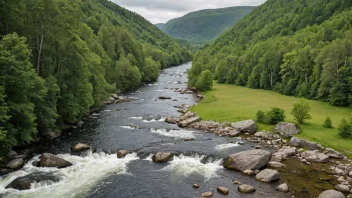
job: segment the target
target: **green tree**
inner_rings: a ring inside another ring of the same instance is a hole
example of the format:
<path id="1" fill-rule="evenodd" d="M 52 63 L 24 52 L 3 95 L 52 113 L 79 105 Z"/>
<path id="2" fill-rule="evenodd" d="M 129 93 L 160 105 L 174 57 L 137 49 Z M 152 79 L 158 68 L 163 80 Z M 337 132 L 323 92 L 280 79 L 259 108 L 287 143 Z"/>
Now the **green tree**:
<path id="1" fill-rule="evenodd" d="M 266 116 L 265 112 L 259 110 L 256 114 L 256 120 L 260 123 L 265 123 L 266 120 Z"/>
<path id="2" fill-rule="evenodd" d="M 341 125 L 340 123 L 338 130 L 339 128 L 339 135 L 343 138 L 348 138 L 352 136 L 352 125 L 351 121 L 350 123 L 345 119 L 344 118 L 341 122 Z"/>
<path id="3" fill-rule="evenodd" d="M 278 124 L 276 123 L 281 122 L 285 120 L 284 110 L 281 109 L 276 107 L 272 107 L 270 111 L 266 112 L 266 118 L 265 120 L 267 124 Z"/>
<path id="4" fill-rule="evenodd" d="M 330 117 L 329 116 L 327 117 L 326 118 L 324 122 L 323 127 L 328 128 L 333 128 L 332 123 L 332 121 Z"/>
<path id="5" fill-rule="evenodd" d="M 199 91 L 206 91 L 212 89 L 213 84 L 213 80 L 211 72 L 208 70 L 206 70 L 202 72 L 195 86 Z"/>
<path id="6" fill-rule="evenodd" d="M 301 99 L 298 103 L 294 104 L 293 108 L 291 112 L 291 113 L 295 118 L 295 119 L 299 124 L 303 124 L 305 121 L 306 120 L 312 119 L 311 115 L 310 114 L 311 108 L 307 101 L 303 99 Z"/>

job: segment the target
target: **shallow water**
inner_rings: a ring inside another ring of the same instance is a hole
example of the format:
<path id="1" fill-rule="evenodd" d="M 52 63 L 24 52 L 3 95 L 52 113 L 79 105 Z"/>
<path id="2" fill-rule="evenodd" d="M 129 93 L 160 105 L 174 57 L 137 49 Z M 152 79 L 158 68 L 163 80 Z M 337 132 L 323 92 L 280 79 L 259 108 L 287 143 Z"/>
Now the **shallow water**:
<path id="1" fill-rule="evenodd" d="M 164 122 L 164 118 L 168 116 L 176 116 L 180 115 L 173 106 L 196 103 L 194 95 L 176 93 L 169 88 L 185 88 L 187 79 L 186 70 L 191 67 L 190 63 L 163 70 L 157 83 L 142 86 L 139 90 L 128 93 L 128 97 L 133 98 L 131 102 L 107 106 L 103 108 L 100 113 L 85 121 L 83 128 L 71 132 L 51 142 L 47 142 L 39 146 L 32 148 L 32 152 L 37 153 L 47 152 L 55 154 L 71 162 L 73 166 L 65 169 L 47 168 L 35 168 L 31 164 L 38 156 L 29 161 L 23 169 L 10 174 L 0 180 L 0 197 L 92 197 L 125 198 L 129 197 L 144 198 L 157 198 L 168 197 L 172 198 L 189 197 L 200 197 L 202 192 L 213 190 L 218 186 L 228 187 L 230 191 L 229 197 L 253 197 L 257 198 L 274 197 L 291 197 L 291 194 L 281 193 L 274 190 L 280 182 L 265 184 L 258 182 L 252 177 L 246 176 L 238 172 L 226 170 L 222 166 L 222 159 L 230 154 L 252 149 L 253 144 L 236 138 L 227 139 L 210 133 L 186 129 L 181 129 L 175 125 L 171 125 Z M 31 190 L 21 191 L 4 189 L 15 178 L 39 172 L 55 175 L 60 178 L 60 182 L 52 184 L 36 184 Z M 70 153 L 71 146 L 79 142 L 89 144 L 101 152 L 79 156 Z M 151 161 L 151 154 L 160 151 L 167 151 L 179 154 L 170 163 L 156 164 Z M 237 192 L 237 186 L 233 184 L 234 180 L 249 184 L 257 188 L 257 192 L 250 195 L 243 195 Z M 135 151 L 124 159 L 117 159 L 115 152 L 121 149 L 125 149 Z M 158 96 L 168 96 L 178 100 L 158 100 Z M 200 184 L 199 190 L 191 188 L 194 183 Z M 194 141 L 186 142 L 182 140 L 189 137 L 195 138 Z M 214 197 L 224 197 L 215 191 Z M 243 141 L 245 145 L 237 145 L 237 141 Z"/>

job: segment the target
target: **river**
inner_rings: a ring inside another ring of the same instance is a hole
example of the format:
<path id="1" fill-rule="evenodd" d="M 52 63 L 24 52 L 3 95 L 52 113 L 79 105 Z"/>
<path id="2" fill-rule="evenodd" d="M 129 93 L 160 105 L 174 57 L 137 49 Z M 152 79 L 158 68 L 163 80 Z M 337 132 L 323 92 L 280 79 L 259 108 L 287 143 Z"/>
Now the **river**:
<path id="1" fill-rule="evenodd" d="M 237 145 L 238 138 L 229 139 L 200 131 L 179 128 L 175 125 L 171 125 L 164 122 L 163 118 L 167 116 L 176 116 L 180 115 L 174 106 L 185 104 L 196 104 L 196 99 L 193 95 L 176 93 L 169 88 L 185 88 L 187 79 L 186 70 L 192 66 L 188 63 L 163 70 L 157 82 L 152 84 L 142 86 L 139 90 L 125 94 L 133 100 L 129 102 L 104 107 L 99 114 L 95 114 L 87 120 L 82 128 L 68 133 L 57 139 L 37 146 L 33 150 L 33 157 L 22 169 L 0 178 L 0 197 L 24 197 L 28 198 L 41 197 L 60 197 L 125 198 L 129 197 L 142 198 L 164 198 L 201 197 L 201 193 L 212 190 L 216 191 L 217 186 L 224 186 L 230 189 L 229 197 L 252 197 L 256 198 L 275 197 L 292 197 L 292 195 L 275 191 L 275 187 L 281 182 L 266 184 L 255 181 L 255 178 L 246 176 L 241 173 L 227 170 L 222 167 L 222 159 L 230 154 L 250 149 L 254 144 L 242 140 L 244 145 Z M 53 175 L 60 179 L 58 183 L 47 182 L 34 184 L 30 190 L 20 191 L 5 188 L 13 179 L 34 173 Z M 39 168 L 32 165 L 42 152 L 47 152 L 55 154 L 71 162 L 73 166 L 64 169 L 50 168 Z M 151 154 L 159 151 L 171 151 L 179 154 L 173 161 L 163 164 L 152 163 Z M 79 156 L 70 153 L 71 146 L 77 143 L 84 143 L 92 146 L 97 149 L 97 152 Z M 234 179 L 253 186 L 258 190 L 253 194 L 249 195 L 240 194 L 237 190 L 237 185 L 233 184 Z M 136 151 L 122 159 L 117 159 L 116 152 L 121 149 Z M 169 96 L 176 100 L 158 100 L 158 96 Z M 193 137 L 195 141 L 185 142 L 182 138 Z M 196 182 L 201 188 L 195 189 L 191 186 Z M 215 191 L 214 197 L 224 197 Z"/>

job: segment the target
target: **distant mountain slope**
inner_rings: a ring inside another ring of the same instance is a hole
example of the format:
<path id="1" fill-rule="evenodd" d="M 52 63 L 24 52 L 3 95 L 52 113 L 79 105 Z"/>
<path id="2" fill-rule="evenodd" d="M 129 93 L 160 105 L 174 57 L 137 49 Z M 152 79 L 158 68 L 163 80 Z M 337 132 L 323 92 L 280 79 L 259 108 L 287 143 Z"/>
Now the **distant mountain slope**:
<path id="1" fill-rule="evenodd" d="M 252 11 L 256 7 L 248 6 L 243 7 L 232 7 L 217 9 L 212 9 L 202 10 L 190 13 L 182 17 L 170 20 L 164 25 L 162 30 L 173 37 L 190 41 L 195 41 L 200 42 L 210 41 L 216 39 L 220 35 L 227 29 L 235 24 L 241 19 Z M 158 26 L 160 27 L 160 23 Z"/>
<path id="2" fill-rule="evenodd" d="M 165 23 L 158 23 L 154 25 L 161 30 L 163 30 L 163 29 L 165 25 Z"/>

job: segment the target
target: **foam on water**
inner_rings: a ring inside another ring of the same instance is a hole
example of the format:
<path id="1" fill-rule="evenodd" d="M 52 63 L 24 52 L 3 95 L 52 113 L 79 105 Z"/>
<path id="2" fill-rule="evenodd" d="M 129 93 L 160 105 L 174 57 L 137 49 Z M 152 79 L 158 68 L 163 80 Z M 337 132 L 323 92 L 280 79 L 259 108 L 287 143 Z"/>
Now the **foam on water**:
<path id="1" fill-rule="evenodd" d="M 142 120 L 144 118 L 142 117 L 131 117 L 131 119 L 138 120 Z"/>
<path id="2" fill-rule="evenodd" d="M 194 135 L 194 131 L 190 131 L 182 129 L 180 130 L 175 130 L 157 129 L 151 129 L 151 133 L 163 136 L 170 137 L 177 139 L 186 138 L 195 138 Z"/>
<path id="3" fill-rule="evenodd" d="M 161 170 L 171 172 L 171 176 L 175 178 L 186 177 L 190 176 L 191 175 L 199 175 L 204 176 L 205 180 L 209 180 L 213 177 L 217 177 L 217 171 L 223 168 L 221 165 L 223 161 L 222 159 L 218 160 L 208 160 L 208 161 L 204 163 L 204 159 L 208 156 L 201 156 L 197 154 L 196 154 L 192 156 L 186 156 L 182 155 L 178 156 L 174 156 L 174 158 L 167 167 L 166 167 Z"/>
<path id="4" fill-rule="evenodd" d="M 113 155 L 102 153 L 91 153 L 85 157 L 74 156 L 67 154 L 57 156 L 60 157 L 71 162 L 73 166 L 61 169 L 53 168 L 36 167 L 31 164 L 40 158 L 37 156 L 28 162 L 21 170 L 11 173 L 4 178 L 0 178 L 0 194 L 4 194 L 4 197 L 22 197 L 26 198 L 43 197 L 57 198 L 66 197 L 84 197 L 85 193 L 86 193 L 95 186 L 99 184 L 100 181 L 110 175 L 123 174 L 127 174 L 127 166 L 131 161 L 139 159 L 136 153 L 130 154 L 123 159 L 117 159 L 116 155 L 112 154 Z M 34 173 L 42 173 L 51 174 L 59 177 L 60 181 L 56 183 L 50 182 L 42 182 L 33 184 L 31 189 L 29 190 L 20 191 L 12 189 L 5 189 L 5 187 L 18 177 L 22 177 Z"/>
<path id="5" fill-rule="evenodd" d="M 136 129 L 134 127 L 130 126 L 119 126 L 122 128 L 127 129 L 132 129 L 130 130 Z"/>
<path id="6" fill-rule="evenodd" d="M 165 118 L 162 118 L 158 119 L 154 119 L 148 120 L 144 120 L 142 121 L 148 123 L 157 122 L 164 122 L 165 120 Z"/>
<path id="7" fill-rule="evenodd" d="M 227 143 L 229 144 L 224 144 L 216 145 L 215 148 L 217 150 L 224 150 L 232 148 L 239 146 L 237 143 Z"/>

